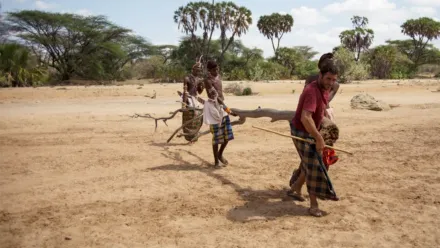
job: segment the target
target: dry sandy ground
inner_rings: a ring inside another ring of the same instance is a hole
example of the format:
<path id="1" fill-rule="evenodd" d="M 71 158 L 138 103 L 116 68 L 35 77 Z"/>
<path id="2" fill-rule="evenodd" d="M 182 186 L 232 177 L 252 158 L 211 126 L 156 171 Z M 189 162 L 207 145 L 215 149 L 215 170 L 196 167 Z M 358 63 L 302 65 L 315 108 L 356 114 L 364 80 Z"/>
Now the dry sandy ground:
<path id="1" fill-rule="evenodd" d="M 210 135 L 205 136 L 189 147 L 183 138 L 177 138 L 166 144 L 167 137 L 180 125 L 180 115 L 168 122 L 168 127 L 161 123 L 155 133 L 153 120 L 129 118 L 133 113 L 152 113 L 163 117 L 179 106 L 175 92 L 181 88 L 179 84 L 147 85 L 109 86 L 0 89 L 0 247 L 440 247 L 440 93 L 433 93 L 440 85 L 439 81 L 370 81 L 357 84 L 343 85 L 333 104 L 341 134 L 336 146 L 355 152 L 354 157 L 339 152 L 340 161 L 331 167 L 329 172 L 341 201 L 337 202 L 319 202 L 328 215 L 317 219 L 307 214 L 308 202 L 295 202 L 285 198 L 285 190 L 292 171 L 300 163 L 291 139 L 251 128 L 253 124 L 290 134 L 287 122 L 270 123 L 269 118 L 249 119 L 244 125 L 234 127 L 235 139 L 228 147 L 225 155 L 231 163 L 228 167 L 218 170 L 212 169 L 209 164 L 212 160 Z M 232 107 L 247 109 L 263 108 L 295 109 L 303 82 L 252 83 L 259 95 L 247 97 L 227 96 L 227 103 Z M 350 109 L 350 99 L 359 92 L 367 92 L 377 98 L 401 106 L 386 112 Z M 158 91 L 156 99 L 144 98 L 154 90 Z"/>

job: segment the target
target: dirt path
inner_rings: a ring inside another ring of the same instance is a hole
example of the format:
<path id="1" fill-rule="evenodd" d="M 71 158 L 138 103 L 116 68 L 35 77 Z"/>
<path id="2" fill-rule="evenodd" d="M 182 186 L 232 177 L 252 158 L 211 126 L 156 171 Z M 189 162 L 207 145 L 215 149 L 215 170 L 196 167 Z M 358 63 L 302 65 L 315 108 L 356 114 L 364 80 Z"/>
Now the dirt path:
<path id="1" fill-rule="evenodd" d="M 354 157 L 339 152 L 340 160 L 329 172 L 341 202 L 319 202 L 328 215 L 319 219 L 307 215 L 308 202 L 298 203 L 284 198 L 291 172 L 300 163 L 291 140 L 251 128 L 253 124 L 289 134 L 288 124 L 284 122 L 270 123 L 268 119 L 249 119 L 244 126 L 234 127 L 235 139 L 225 152 L 230 164 L 227 168 L 216 170 L 210 167 L 211 160 L 210 135 L 204 136 L 195 144 L 187 146 L 181 137 L 166 145 L 166 140 L 180 123 L 180 115 L 168 122 L 169 128 L 162 123 L 155 134 L 153 121 L 128 117 L 134 113 L 153 113 L 165 115 L 179 106 L 174 95 L 179 85 L 159 85 L 99 87 L 79 87 L 23 89 L 0 89 L 0 247 L 361 247 L 440 247 L 440 173 L 440 94 L 430 92 L 440 85 L 437 81 L 407 81 L 382 83 L 378 81 L 342 86 L 333 104 L 341 134 L 337 146 L 354 151 Z M 249 109 L 262 107 L 294 110 L 303 85 L 297 82 L 252 84 L 259 95 L 248 97 L 226 96 L 228 106 Z M 350 109 L 350 98 L 364 90 L 377 98 L 401 106 L 387 112 L 357 111 Z M 158 93 L 157 99 L 145 98 L 154 88 Z"/>

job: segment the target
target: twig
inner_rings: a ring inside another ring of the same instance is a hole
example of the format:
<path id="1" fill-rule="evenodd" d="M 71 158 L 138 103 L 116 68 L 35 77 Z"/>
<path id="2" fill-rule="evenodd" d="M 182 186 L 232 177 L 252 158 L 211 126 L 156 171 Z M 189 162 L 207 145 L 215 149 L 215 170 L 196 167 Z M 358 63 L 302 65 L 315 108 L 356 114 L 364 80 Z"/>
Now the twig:
<path id="1" fill-rule="evenodd" d="M 175 110 L 174 112 L 170 112 L 171 115 L 167 117 L 161 117 L 157 118 L 152 116 L 149 114 L 142 115 L 140 114 L 135 114 L 129 117 L 136 118 L 143 118 L 154 119 L 155 121 L 155 132 L 156 130 L 158 125 L 158 121 L 161 120 L 165 123 L 166 126 L 168 126 L 166 121 L 175 117 L 176 114 L 180 112 L 183 112 L 191 110 L 203 110 L 203 109 L 191 107 L 186 107 L 188 108 L 183 108 Z"/>

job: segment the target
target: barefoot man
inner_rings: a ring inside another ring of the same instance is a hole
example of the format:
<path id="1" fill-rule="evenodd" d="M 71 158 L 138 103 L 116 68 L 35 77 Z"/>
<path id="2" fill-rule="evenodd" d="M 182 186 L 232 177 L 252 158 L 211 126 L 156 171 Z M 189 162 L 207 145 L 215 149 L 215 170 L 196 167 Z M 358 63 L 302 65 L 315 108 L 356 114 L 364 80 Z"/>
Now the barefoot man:
<path id="1" fill-rule="evenodd" d="M 182 99 L 183 103 L 185 103 L 184 108 L 190 107 L 194 108 L 198 108 L 201 106 L 197 100 L 197 95 L 202 93 L 204 88 L 203 81 L 199 77 L 201 73 L 202 69 L 202 65 L 199 60 L 192 68 L 192 73 L 184 78 L 184 87 Z M 199 118 L 183 128 L 185 134 L 189 133 L 193 135 L 186 135 L 185 138 L 187 141 L 191 141 L 196 136 L 202 125 L 202 120 L 203 119 Z M 189 110 L 183 112 L 182 119 L 182 124 L 194 118 L 203 112 L 200 110 Z M 197 142 L 197 139 L 193 140 Z"/>
<path id="2" fill-rule="evenodd" d="M 325 116 L 331 120 L 334 121 L 333 108 L 331 108 L 329 104 L 333 99 L 337 92 L 338 92 L 339 86 L 338 82 L 335 82 L 332 86 L 329 95 L 329 99 L 326 108 Z M 318 64 L 318 68 L 321 69 L 322 63 L 328 59 L 333 59 L 334 56 L 333 53 L 326 53 L 321 56 L 319 61 Z M 309 76 L 306 80 L 304 90 L 306 86 L 314 81 L 317 81 L 319 77 L 319 73 L 318 75 Z"/>
<path id="3" fill-rule="evenodd" d="M 208 100 L 204 102 L 203 120 L 205 124 L 210 125 L 210 131 L 213 137 L 212 140 L 214 160 L 214 168 L 220 168 L 219 160 L 225 167 L 228 163 L 228 162 L 223 155 L 226 147 L 229 141 L 234 139 L 230 119 L 228 114 L 232 114 L 228 107 L 224 103 L 224 98 L 222 88 L 222 83 L 219 74 L 219 69 L 215 61 L 208 61 L 207 65 L 208 75 L 204 82 L 204 84 L 208 98 Z"/>
<path id="4" fill-rule="evenodd" d="M 325 199 L 338 200 L 330 179 L 322 159 L 323 150 L 325 145 L 324 140 L 318 130 L 324 117 L 324 113 L 328 104 L 330 91 L 337 78 L 338 72 L 332 60 L 326 60 L 321 64 L 318 80 L 312 82 L 306 86 L 300 97 L 294 118 L 290 124 L 291 128 L 291 135 L 307 139 L 314 139 L 316 144 L 312 145 L 311 144 L 293 139 L 294 144 L 301 159 L 300 167 L 294 172 L 290 181 L 291 190 L 290 196 L 302 201 L 304 200 L 301 195 L 301 187 L 304 182 L 306 183 L 310 201 L 310 206 L 309 213 L 314 216 L 319 217 L 323 215 L 318 206 L 317 198 Z"/>

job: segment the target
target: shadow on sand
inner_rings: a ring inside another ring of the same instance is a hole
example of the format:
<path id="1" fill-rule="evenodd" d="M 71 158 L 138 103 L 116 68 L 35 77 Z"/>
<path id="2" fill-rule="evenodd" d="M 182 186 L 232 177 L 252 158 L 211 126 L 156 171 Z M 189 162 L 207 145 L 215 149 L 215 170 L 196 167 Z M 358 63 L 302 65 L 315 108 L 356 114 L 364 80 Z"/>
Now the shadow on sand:
<path id="1" fill-rule="evenodd" d="M 309 216 L 308 212 L 308 208 L 297 204 L 291 198 L 286 195 L 287 188 L 281 189 L 254 190 L 250 188 L 244 188 L 221 175 L 217 173 L 219 169 L 212 168 L 209 162 L 190 151 L 186 151 L 181 149 L 177 151 L 171 151 L 165 147 L 162 155 L 175 161 L 175 163 L 151 168 L 148 170 L 161 170 L 184 171 L 198 171 L 221 182 L 222 184 L 231 186 L 244 201 L 246 201 L 243 206 L 237 206 L 229 210 L 226 217 L 230 220 L 239 222 L 258 221 L 264 221 L 273 220 L 278 217 L 287 216 Z M 190 163 L 184 160 L 181 154 L 185 153 L 192 156 L 200 160 L 201 164 Z M 155 145 L 161 146 L 159 143 Z"/>

